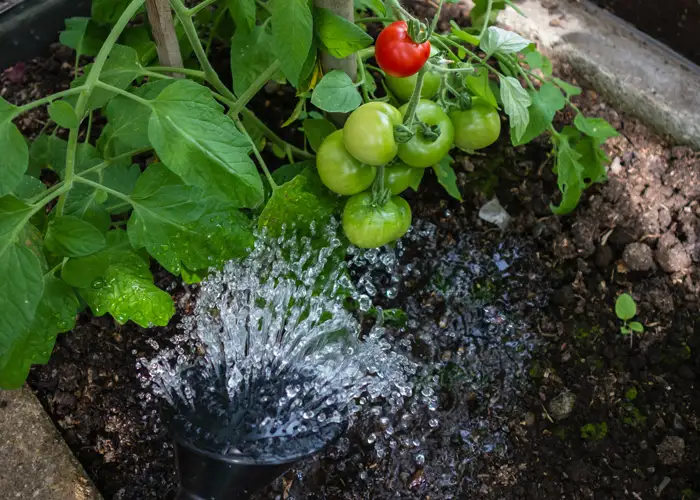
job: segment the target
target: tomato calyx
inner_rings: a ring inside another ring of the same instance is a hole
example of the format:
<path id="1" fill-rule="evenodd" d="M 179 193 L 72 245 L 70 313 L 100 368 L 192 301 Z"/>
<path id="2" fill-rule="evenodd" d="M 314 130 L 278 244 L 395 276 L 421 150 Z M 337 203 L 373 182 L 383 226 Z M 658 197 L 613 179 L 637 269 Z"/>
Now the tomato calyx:
<path id="1" fill-rule="evenodd" d="M 404 144 L 408 142 L 415 136 L 415 132 L 411 128 L 404 124 L 400 124 L 395 127 L 394 131 L 394 135 L 395 139 L 398 144 Z"/>
<path id="2" fill-rule="evenodd" d="M 420 129 L 423 138 L 428 142 L 434 142 L 439 139 L 441 132 L 440 126 L 438 124 L 432 125 L 427 124 L 421 121 L 418 121 L 418 126 Z"/>
<path id="3" fill-rule="evenodd" d="M 389 188 L 385 186 L 384 182 L 385 180 L 385 166 L 380 166 L 377 170 L 377 176 L 372 186 L 372 206 L 382 207 L 382 206 L 386 205 L 392 194 Z"/>

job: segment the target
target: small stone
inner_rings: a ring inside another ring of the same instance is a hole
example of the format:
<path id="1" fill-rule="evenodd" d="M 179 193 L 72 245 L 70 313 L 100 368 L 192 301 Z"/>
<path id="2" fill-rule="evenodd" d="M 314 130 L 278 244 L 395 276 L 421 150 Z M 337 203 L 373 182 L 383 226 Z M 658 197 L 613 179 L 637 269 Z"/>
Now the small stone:
<path id="1" fill-rule="evenodd" d="M 653 253 L 650 247 L 644 243 L 635 243 L 627 244 L 623 253 L 623 259 L 630 270 L 635 271 L 647 271 L 653 268 L 654 264 Z"/>
<path id="2" fill-rule="evenodd" d="M 606 269 L 612 262 L 614 258 L 614 253 L 611 247 L 607 245 L 604 245 L 597 248 L 595 255 L 595 264 L 598 268 L 602 270 Z"/>
<path id="3" fill-rule="evenodd" d="M 664 235 L 659 242 L 659 248 L 656 253 L 656 259 L 663 270 L 669 273 L 673 273 L 682 271 L 688 268 L 692 263 L 691 259 L 683 245 L 674 235 Z"/>
<path id="4" fill-rule="evenodd" d="M 673 420 L 673 428 L 677 431 L 681 432 L 686 430 L 686 427 L 683 419 L 679 414 L 675 414 Z"/>
<path id="5" fill-rule="evenodd" d="M 657 447 L 658 456 L 661 462 L 666 465 L 671 465 L 679 463 L 683 460 L 685 443 L 682 438 L 675 436 L 667 436 Z"/>
<path id="6" fill-rule="evenodd" d="M 576 400 L 576 395 L 569 391 L 564 391 L 549 402 L 549 411 L 550 415 L 553 419 L 558 421 L 566 418 L 570 415 L 574 408 Z"/>

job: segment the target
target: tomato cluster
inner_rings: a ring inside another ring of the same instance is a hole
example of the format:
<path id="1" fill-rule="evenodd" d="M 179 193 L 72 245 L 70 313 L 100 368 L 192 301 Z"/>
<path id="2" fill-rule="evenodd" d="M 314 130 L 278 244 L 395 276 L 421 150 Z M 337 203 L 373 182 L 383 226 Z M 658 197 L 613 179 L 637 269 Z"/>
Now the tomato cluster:
<path id="1" fill-rule="evenodd" d="M 448 153 L 453 146 L 469 151 L 484 148 L 496 141 L 500 133 L 501 123 L 498 111 L 486 103 L 474 98 L 471 107 L 446 113 L 439 104 L 432 100 L 441 88 L 442 80 L 441 75 L 427 71 L 424 75 L 420 98 L 415 104 L 413 119 L 406 117 L 410 107 L 409 103 L 397 108 L 386 102 L 372 101 L 364 104 L 350 114 L 343 129 L 328 135 L 317 151 L 317 167 L 320 178 L 326 187 L 337 194 L 350 197 L 344 207 L 342 221 L 345 234 L 351 243 L 362 248 L 378 247 L 399 239 L 407 232 L 411 224 L 411 207 L 399 194 L 411 186 L 417 186 L 426 168 L 437 165 Z M 376 60 L 386 74 L 386 82 L 393 95 L 400 101 L 410 101 L 417 83 L 417 73 L 426 62 L 430 54 L 430 43 L 417 44 L 408 37 L 405 22 L 395 22 L 379 35 L 376 46 Z M 398 140 L 401 130 L 409 135 Z M 384 176 L 378 178 L 380 170 Z"/>

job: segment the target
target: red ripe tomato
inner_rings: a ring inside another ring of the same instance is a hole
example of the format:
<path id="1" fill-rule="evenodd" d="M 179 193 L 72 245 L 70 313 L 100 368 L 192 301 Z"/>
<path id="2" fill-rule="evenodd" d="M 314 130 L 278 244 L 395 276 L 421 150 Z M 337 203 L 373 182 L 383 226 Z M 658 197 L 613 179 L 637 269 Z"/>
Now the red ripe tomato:
<path id="1" fill-rule="evenodd" d="M 379 66 L 389 75 L 396 77 L 408 77 L 417 73 L 427 61 L 430 55 L 431 46 L 429 41 L 419 44 L 414 42 L 409 36 L 407 23 L 403 21 L 396 21 L 384 29 L 378 37 L 375 46 L 375 57 Z"/>

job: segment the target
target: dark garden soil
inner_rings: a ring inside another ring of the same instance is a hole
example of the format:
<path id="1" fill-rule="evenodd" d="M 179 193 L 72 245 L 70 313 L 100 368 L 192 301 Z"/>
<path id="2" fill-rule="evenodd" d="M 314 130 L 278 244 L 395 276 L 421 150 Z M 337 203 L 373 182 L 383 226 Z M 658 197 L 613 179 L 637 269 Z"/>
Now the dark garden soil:
<path id="1" fill-rule="evenodd" d="M 432 176 L 427 176 L 419 194 L 408 195 L 415 217 L 436 225 L 434 251 L 450 248 L 466 233 L 485 248 L 496 246 L 503 237 L 498 230 L 478 218 L 479 208 L 495 194 L 513 218 L 506 239 L 529 249 L 517 274 L 532 277 L 513 284 L 515 296 L 547 298 L 520 311 L 536 336 L 539 347 L 518 390 L 518 414 L 498 426 L 507 435 L 508 449 L 504 454 L 480 454 L 467 481 L 440 487 L 439 469 L 465 469 L 465 463 L 441 463 L 440 447 L 464 447 L 460 440 L 448 438 L 472 412 L 490 414 L 489 398 L 466 392 L 441 393 L 438 411 L 444 442 L 428 438 L 425 465 L 415 465 L 411 474 L 394 474 L 391 461 L 378 459 L 353 432 L 341 453 L 336 449 L 302 466 L 303 476 L 292 471 L 258 498 L 319 498 L 337 499 L 404 498 L 425 499 L 472 498 L 543 499 L 575 498 L 700 499 L 700 334 L 698 293 L 700 285 L 700 154 L 661 139 L 638 122 L 618 113 L 589 90 L 575 100 L 586 114 L 607 118 L 622 133 L 606 146 L 612 161 L 608 183 L 589 190 L 572 216 L 555 218 L 548 208 L 557 193 L 547 139 L 514 150 L 502 141 L 480 156 L 457 156 L 458 181 L 465 200 L 463 204 L 446 197 Z M 177 316 L 167 328 L 147 330 L 83 314 L 74 332 L 60 336 L 49 365 L 33 368 L 29 383 L 106 500 L 151 500 L 172 498 L 175 479 L 167 430 L 157 423 L 157 407 L 142 391 L 135 369 L 136 359 L 152 352 L 176 332 Z M 14 103 L 22 103 L 67 87 L 72 76 L 72 53 L 56 48 L 50 57 L 15 66 L 0 75 L 0 96 Z M 621 335 L 613 309 L 616 296 L 624 291 L 635 296 L 646 332 L 633 338 Z M 294 105 L 293 95 L 272 87 L 254 106 L 262 118 L 277 129 Z M 188 314 L 197 292 L 156 268 L 156 282 L 173 294 L 181 314 Z M 19 126 L 31 137 L 44 126 L 46 114 L 40 110 L 20 119 Z M 564 63 L 557 65 L 561 77 L 576 81 Z M 561 115 L 558 126 L 570 122 L 573 116 Z M 581 434 L 584 426 L 595 431 L 585 439 Z M 273 109 L 281 97 L 288 105 Z"/>
<path id="2" fill-rule="evenodd" d="M 597 4 L 636 26 L 640 30 L 663 42 L 696 63 L 700 65 L 700 47 L 698 43 L 698 23 L 700 19 L 700 4 L 695 0 L 669 0 L 665 1 L 651 0 L 592 0 Z"/>

